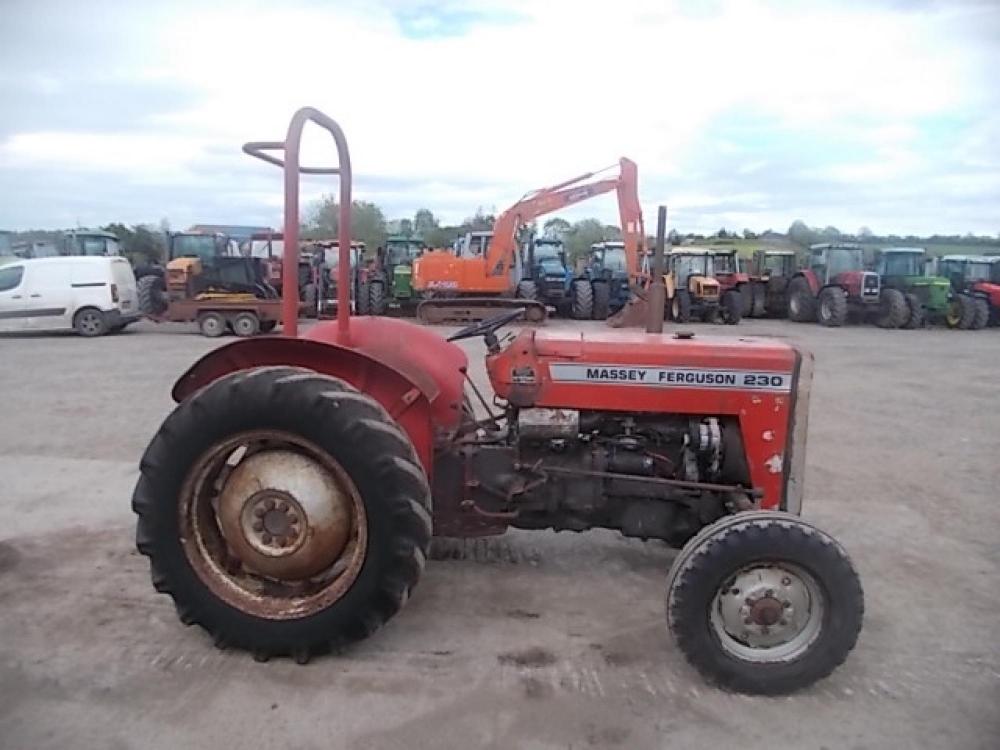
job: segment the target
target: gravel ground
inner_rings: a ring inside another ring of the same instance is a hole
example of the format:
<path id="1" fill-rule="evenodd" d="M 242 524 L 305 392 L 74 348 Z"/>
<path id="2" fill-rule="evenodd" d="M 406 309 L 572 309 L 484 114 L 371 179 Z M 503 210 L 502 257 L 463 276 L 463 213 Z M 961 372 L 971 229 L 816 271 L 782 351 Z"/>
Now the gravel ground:
<path id="1" fill-rule="evenodd" d="M 88 341 L 71 336 L 0 338 L 0 478 L 0 748 L 351 747 L 624 748 L 734 746 L 745 748 L 996 748 L 1000 737 L 1000 408 L 996 390 L 1000 361 L 1000 332 L 892 331 L 851 327 L 840 330 L 751 320 L 726 334 L 781 336 L 809 347 L 817 360 L 811 415 L 805 515 L 835 535 L 851 551 L 866 589 L 867 617 L 858 648 L 834 676 L 795 696 L 777 699 L 738 696 L 706 687 L 675 650 L 665 631 L 661 588 L 674 552 L 604 531 L 582 533 L 521 532 L 453 547 L 454 559 L 432 562 L 408 607 L 375 637 L 343 654 L 300 666 L 284 659 L 258 665 L 247 654 L 216 651 L 203 631 L 181 626 L 168 599 L 152 592 L 147 563 L 133 548 L 134 520 L 128 505 L 141 451 L 171 407 L 171 382 L 192 360 L 220 343 L 197 336 L 190 327 L 141 325 L 123 335 Z M 481 382 L 481 344 L 465 342 Z"/>

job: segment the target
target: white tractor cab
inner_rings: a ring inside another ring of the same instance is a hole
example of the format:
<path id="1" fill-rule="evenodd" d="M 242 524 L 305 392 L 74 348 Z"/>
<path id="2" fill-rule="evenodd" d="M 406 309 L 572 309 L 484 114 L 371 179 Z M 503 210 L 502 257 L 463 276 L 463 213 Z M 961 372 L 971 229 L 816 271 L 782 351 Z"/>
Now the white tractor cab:
<path id="1" fill-rule="evenodd" d="M 120 242 L 114 234 L 98 230 L 72 230 L 62 233 L 56 240 L 44 240 L 26 241 L 13 243 L 12 250 L 13 255 L 26 259 L 35 259 L 64 256 L 111 257 L 122 255 Z"/>
<path id="2" fill-rule="evenodd" d="M 31 331 L 74 330 L 87 338 L 119 331 L 140 318 L 135 276 L 127 259 L 123 257 L 84 257 L 61 256 L 47 258 L 21 259 L 0 266 L 0 333 Z"/>

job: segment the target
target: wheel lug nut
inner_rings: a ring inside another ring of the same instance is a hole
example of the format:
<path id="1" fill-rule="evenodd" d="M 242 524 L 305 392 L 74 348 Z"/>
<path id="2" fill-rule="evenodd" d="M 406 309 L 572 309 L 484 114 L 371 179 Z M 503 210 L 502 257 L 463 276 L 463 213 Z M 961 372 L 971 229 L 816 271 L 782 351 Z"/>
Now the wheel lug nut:
<path id="1" fill-rule="evenodd" d="M 738 588 L 734 588 L 731 590 L 731 594 L 735 596 L 737 596 L 740 594 L 740 590 Z"/>
<path id="2" fill-rule="evenodd" d="M 275 503 L 273 499 L 269 499 L 265 502 L 264 506 L 267 511 L 273 510 L 275 507 Z"/>
<path id="3" fill-rule="evenodd" d="M 787 576 L 786 576 L 782 578 L 781 583 L 784 586 L 790 586 L 791 584 L 791 578 Z"/>
<path id="4" fill-rule="evenodd" d="M 266 512 L 264 508 L 258 505 L 253 512 L 256 517 L 263 517 Z"/>
<path id="5" fill-rule="evenodd" d="M 291 528 L 288 533 L 288 537 L 292 540 L 294 540 L 298 538 L 299 533 L 297 529 Z"/>
<path id="6" fill-rule="evenodd" d="M 272 536 L 268 533 L 264 533 L 262 536 L 262 542 L 265 544 L 270 544 L 272 541 Z"/>
<path id="7" fill-rule="evenodd" d="M 262 521 L 259 520 L 254 522 L 252 527 L 254 531 L 255 531 L 259 532 L 263 530 L 264 526 Z"/>
<path id="8" fill-rule="evenodd" d="M 744 624 L 749 625 L 751 625 L 753 621 L 752 622 L 752 618 L 748 617 L 747 616 L 744 620 Z"/>
<path id="9" fill-rule="evenodd" d="M 767 589 L 765 593 L 766 598 L 767 597 L 773 597 L 774 593 L 773 589 Z"/>
<path id="10" fill-rule="evenodd" d="M 288 506 L 287 502 L 283 501 L 281 501 L 281 502 L 277 504 L 277 510 L 284 513 L 288 510 Z"/>
<path id="11" fill-rule="evenodd" d="M 745 600 L 745 604 L 747 605 L 751 605 L 755 602 L 754 601 L 751 597 L 747 597 Z"/>
<path id="12" fill-rule="evenodd" d="M 780 625 L 785 626 L 789 623 L 788 622 L 786 619 L 781 619 L 779 622 Z"/>
<path id="13" fill-rule="evenodd" d="M 783 602 L 783 607 L 787 609 L 791 608 L 792 604 L 791 601 L 787 600 Z"/>

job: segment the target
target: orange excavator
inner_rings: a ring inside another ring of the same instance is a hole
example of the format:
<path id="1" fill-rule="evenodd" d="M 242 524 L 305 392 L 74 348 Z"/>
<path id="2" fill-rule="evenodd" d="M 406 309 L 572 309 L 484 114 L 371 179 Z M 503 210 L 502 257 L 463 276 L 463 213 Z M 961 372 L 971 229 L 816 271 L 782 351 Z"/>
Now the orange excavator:
<path id="1" fill-rule="evenodd" d="M 631 283 L 640 286 L 645 234 L 637 186 L 637 164 L 626 158 L 621 158 L 618 165 L 618 176 L 601 179 L 593 179 L 606 170 L 587 173 L 553 186 L 528 193 L 496 219 L 492 237 L 475 237 L 480 241 L 461 244 L 455 251 L 433 250 L 416 259 L 413 268 L 413 288 L 423 299 L 417 310 L 418 318 L 427 323 L 438 323 L 450 320 L 480 320 L 504 309 L 525 308 L 524 318 L 532 322 L 543 322 L 547 313 L 543 302 L 514 297 L 521 274 L 518 249 L 519 230 L 534 219 L 601 194 L 616 191 L 623 238 Z"/>

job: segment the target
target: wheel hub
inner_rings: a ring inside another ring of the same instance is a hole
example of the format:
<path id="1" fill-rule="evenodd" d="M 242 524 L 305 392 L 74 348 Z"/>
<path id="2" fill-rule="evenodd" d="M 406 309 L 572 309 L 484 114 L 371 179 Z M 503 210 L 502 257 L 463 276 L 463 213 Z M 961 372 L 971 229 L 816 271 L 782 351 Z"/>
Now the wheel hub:
<path id="1" fill-rule="evenodd" d="M 809 646 L 818 634 L 822 624 L 823 610 L 821 593 L 812 576 L 805 571 L 793 566 L 760 564 L 745 569 L 736 574 L 715 598 L 711 614 L 711 621 L 724 648 L 742 658 L 753 661 L 772 661 L 792 658 Z"/>
<path id="2" fill-rule="evenodd" d="M 286 450 L 265 450 L 243 459 L 225 479 L 218 497 L 217 515 L 221 532 L 234 557 L 250 571 L 281 580 L 300 580 L 317 574 L 333 565 L 344 550 L 351 532 L 351 514 L 352 500 L 348 489 L 340 487 L 335 477 L 316 461 L 299 453 Z"/>

